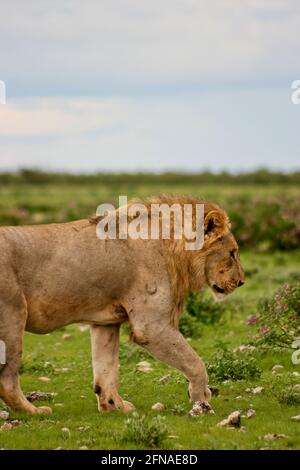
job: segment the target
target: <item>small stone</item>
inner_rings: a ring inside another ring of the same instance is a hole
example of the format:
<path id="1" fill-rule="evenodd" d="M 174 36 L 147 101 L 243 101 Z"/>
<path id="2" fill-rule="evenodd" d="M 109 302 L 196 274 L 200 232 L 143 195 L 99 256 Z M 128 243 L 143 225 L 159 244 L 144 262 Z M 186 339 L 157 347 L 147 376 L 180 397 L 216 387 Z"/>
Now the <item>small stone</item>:
<path id="1" fill-rule="evenodd" d="M 69 334 L 70 333 L 65 333 L 64 335 L 63 333 L 62 339 L 65 340 L 69 340 L 73 339 L 73 335 Z"/>
<path id="2" fill-rule="evenodd" d="M 136 365 L 136 369 L 141 372 L 147 373 L 152 371 L 153 370 L 150 363 L 146 361 L 141 361 Z"/>
<path id="3" fill-rule="evenodd" d="M 270 441 L 274 440 L 287 438 L 288 436 L 284 434 L 269 433 L 264 436 L 264 440 Z"/>
<path id="4" fill-rule="evenodd" d="M 170 382 L 171 378 L 171 374 L 167 374 L 163 376 L 158 380 L 158 382 L 160 385 L 164 385 L 169 382 Z"/>
<path id="5" fill-rule="evenodd" d="M 245 391 L 247 393 L 251 393 L 251 388 L 246 388 Z"/>
<path id="6" fill-rule="evenodd" d="M 0 428 L 0 430 L 11 430 L 13 427 L 12 423 L 10 422 L 5 422 Z"/>
<path id="7" fill-rule="evenodd" d="M 82 446 L 78 449 L 81 450 L 88 450 L 88 447 L 86 446 Z"/>
<path id="8" fill-rule="evenodd" d="M 259 394 L 263 392 L 264 391 L 264 387 L 260 386 L 253 388 L 252 391 L 253 394 Z"/>
<path id="9" fill-rule="evenodd" d="M 84 395 L 80 395 L 81 400 L 82 399 L 86 399 L 88 397 Z"/>
<path id="10" fill-rule="evenodd" d="M 21 424 L 22 423 L 18 420 L 17 419 L 10 421 L 10 424 L 14 427 L 15 427 Z"/>
<path id="11" fill-rule="evenodd" d="M 225 419 L 218 423 L 217 426 L 224 427 L 240 427 L 241 423 L 241 413 L 238 411 L 234 411 Z"/>
<path id="12" fill-rule="evenodd" d="M 298 391 L 300 391 L 300 384 L 296 384 L 296 386 L 295 384 L 293 388 Z"/>
<path id="13" fill-rule="evenodd" d="M 54 406 L 57 407 L 64 407 L 64 404 L 62 403 L 55 403 Z"/>
<path id="14" fill-rule="evenodd" d="M 13 420 L 11 421 L 6 421 L 0 428 L 0 430 L 9 430 L 13 429 L 13 428 L 18 426 L 20 423 L 20 421 L 18 420 Z"/>
<path id="15" fill-rule="evenodd" d="M 151 409 L 155 411 L 160 411 L 165 409 L 165 408 L 164 404 L 163 404 L 159 402 L 155 403 L 154 405 L 152 405 Z"/>
<path id="16" fill-rule="evenodd" d="M 90 327 L 89 325 L 80 325 L 78 328 L 79 331 L 83 333 L 87 331 L 89 331 Z"/>
<path id="17" fill-rule="evenodd" d="M 291 419 L 292 421 L 296 421 L 296 422 L 300 421 L 300 414 L 298 415 L 292 416 Z"/>
<path id="18" fill-rule="evenodd" d="M 256 414 L 256 411 L 253 409 L 251 408 L 247 410 L 246 414 L 246 418 L 249 419 L 253 418 Z"/>
<path id="19" fill-rule="evenodd" d="M 234 398 L 237 400 L 241 400 L 244 398 L 242 396 L 238 396 Z"/>
<path id="20" fill-rule="evenodd" d="M 278 364 L 274 365 L 272 368 L 272 372 L 273 374 L 277 374 L 278 371 L 284 369 L 284 367 L 282 365 Z"/>
<path id="21" fill-rule="evenodd" d="M 292 375 L 295 377 L 300 377 L 300 373 L 295 371 L 291 373 L 293 374 Z"/>
<path id="22" fill-rule="evenodd" d="M 241 426 L 239 431 L 242 432 L 246 432 L 246 427 L 245 426 Z"/>
<path id="23" fill-rule="evenodd" d="M 50 378 L 45 376 L 42 376 L 38 378 L 39 381 L 47 383 L 51 381 L 51 380 Z"/>
<path id="24" fill-rule="evenodd" d="M 71 434 L 70 429 L 66 427 L 63 427 L 61 430 L 63 434 L 70 436 Z"/>
<path id="25" fill-rule="evenodd" d="M 51 401 L 57 394 L 58 393 L 50 392 L 44 392 L 38 391 L 34 391 L 26 394 L 26 396 L 27 400 L 31 402 L 36 401 Z"/>
<path id="26" fill-rule="evenodd" d="M 81 426 L 77 428 L 77 431 L 81 432 L 88 431 L 90 428 L 90 426 Z"/>
<path id="27" fill-rule="evenodd" d="M 6 410 L 1 410 L 0 413 L 0 419 L 6 421 L 9 417 L 9 412 L 5 411 Z"/>
<path id="28" fill-rule="evenodd" d="M 193 405 L 192 409 L 189 411 L 188 415 L 192 417 L 195 417 L 204 414 L 214 414 L 214 410 L 211 407 L 209 403 L 205 402 L 196 401 Z"/>

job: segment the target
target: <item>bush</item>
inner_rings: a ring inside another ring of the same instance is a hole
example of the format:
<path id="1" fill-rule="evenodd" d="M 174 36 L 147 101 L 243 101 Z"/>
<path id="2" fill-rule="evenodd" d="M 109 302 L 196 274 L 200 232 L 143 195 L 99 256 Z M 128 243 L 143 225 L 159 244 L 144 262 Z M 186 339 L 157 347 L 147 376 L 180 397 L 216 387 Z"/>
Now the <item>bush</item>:
<path id="1" fill-rule="evenodd" d="M 231 380 L 235 381 L 252 379 L 260 377 L 262 371 L 257 367 L 256 360 L 248 354 L 243 353 L 242 358 L 240 353 L 235 353 L 227 349 L 220 349 L 214 356 L 211 362 L 208 363 L 207 368 L 209 377 L 218 382 L 221 382 L 225 380 Z"/>
<path id="2" fill-rule="evenodd" d="M 185 312 L 181 318 L 180 317 L 179 327 L 180 331 L 185 337 L 196 338 L 200 337 L 201 335 L 201 326 L 198 320 L 194 317 Z"/>
<path id="3" fill-rule="evenodd" d="M 259 346 L 264 347 L 269 347 L 292 348 L 292 344 L 296 339 L 300 338 L 300 280 L 294 282 L 285 284 L 279 289 L 275 293 L 270 299 L 263 299 L 258 304 L 258 314 L 252 316 L 248 319 L 248 323 L 254 330 L 251 336 L 254 343 Z"/>
<path id="4" fill-rule="evenodd" d="M 216 302 L 211 295 L 201 292 L 199 293 L 191 293 L 188 297 L 185 306 L 185 312 L 189 314 L 192 317 L 204 324 L 213 324 L 219 321 L 221 317 L 225 310 L 226 306 L 224 303 Z"/>
<path id="5" fill-rule="evenodd" d="M 276 398 L 277 398 L 279 403 L 281 404 L 285 404 L 291 406 L 295 406 L 300 405 L 300 391 L 296 389 L 292 386 L 289 386 L 282 390 L 275 393 Z"/>
<path id="6" fill-rule="evenodd" d="M 166 439 L 168 435 L 168 431 L 167 426 L 165 422 L 165 418 L 161 416 L 157 416 L 153 418 L 146 417 L 145 415 L 140 416 L 138 413 L 133 413 L 131 417 L 126 420 L 124 428 L 122 433 L 120 437 L 122 441 L 133 442 L 143 445 L 151 447 L 156 447 L 160 446 L 162 442 Z"/>

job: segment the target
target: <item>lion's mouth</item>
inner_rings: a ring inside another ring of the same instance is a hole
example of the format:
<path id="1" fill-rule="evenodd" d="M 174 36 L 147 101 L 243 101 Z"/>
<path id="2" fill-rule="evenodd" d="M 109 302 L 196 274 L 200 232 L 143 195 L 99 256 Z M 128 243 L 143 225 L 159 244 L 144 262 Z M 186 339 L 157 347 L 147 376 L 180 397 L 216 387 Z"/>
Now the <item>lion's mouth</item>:
<path id="1" fill-rule="evenodd" d="M 215 284 L 213 284 L 213 289 L 218 293 L 223 294 L 225 293 L 225 289 L 222 288 Z"/>

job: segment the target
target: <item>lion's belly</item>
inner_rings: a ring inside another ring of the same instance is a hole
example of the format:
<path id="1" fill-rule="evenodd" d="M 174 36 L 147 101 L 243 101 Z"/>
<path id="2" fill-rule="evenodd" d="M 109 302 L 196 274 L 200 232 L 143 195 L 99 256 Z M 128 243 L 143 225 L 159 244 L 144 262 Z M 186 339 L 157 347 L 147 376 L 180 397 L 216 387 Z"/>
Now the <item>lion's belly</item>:
<path id="1" fill-rule="evenodd" d="M 79 306 L 75 307 L 61 306 L 60 308 L 52 307 L 49 305 L 43 307 L 39 301 L 39 305 L 33 303 L 28 305 L 28 313 L 26 325 L 26 331 L 39 334 L 45 334 L 67 325 L 74 323 L 82 323 L 104 325 L 116 324 L 121 323 L 127 320 L 127 313 L 118 302 L 104 306 L 99 305 L 96 307 Z"/>

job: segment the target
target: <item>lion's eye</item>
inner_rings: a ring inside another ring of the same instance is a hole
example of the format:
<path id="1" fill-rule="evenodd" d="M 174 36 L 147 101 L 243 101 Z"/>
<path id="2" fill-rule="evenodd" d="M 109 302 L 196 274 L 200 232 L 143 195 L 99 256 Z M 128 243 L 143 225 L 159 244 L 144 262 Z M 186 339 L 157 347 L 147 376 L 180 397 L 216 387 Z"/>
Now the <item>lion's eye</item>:
<path id="1" fill-rule="evenodd" d="M 235 251 L 233 250 L 231 250 L 230 253 L 231 258 L 235 259 Z"/>

